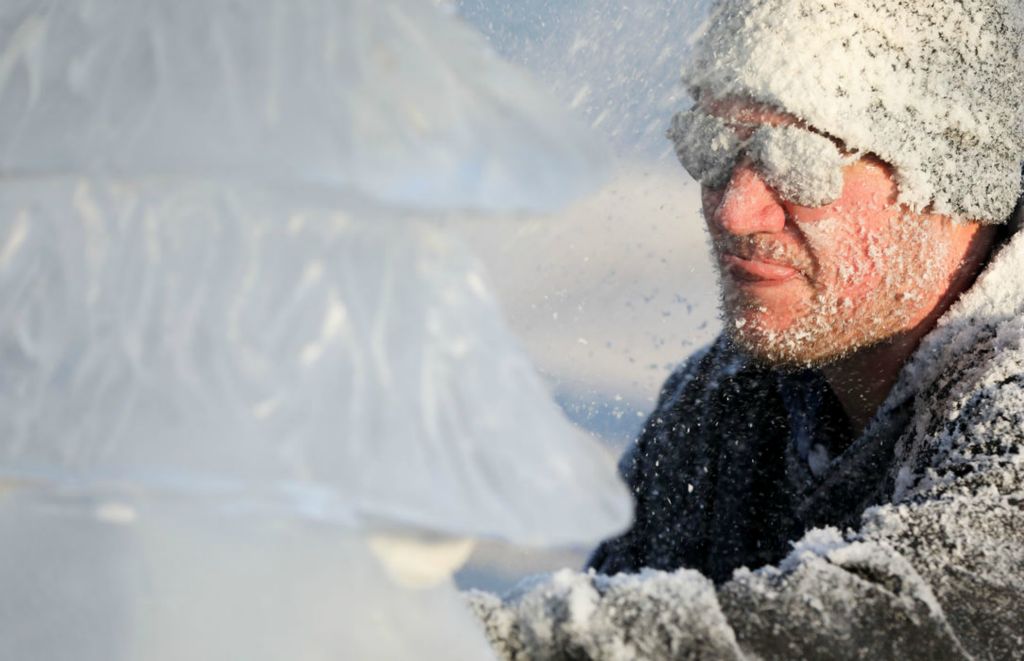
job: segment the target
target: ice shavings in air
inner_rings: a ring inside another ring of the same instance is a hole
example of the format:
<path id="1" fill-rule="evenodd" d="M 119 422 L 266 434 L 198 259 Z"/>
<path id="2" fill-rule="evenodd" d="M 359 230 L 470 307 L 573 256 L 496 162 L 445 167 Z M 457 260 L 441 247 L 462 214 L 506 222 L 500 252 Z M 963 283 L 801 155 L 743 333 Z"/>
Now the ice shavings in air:
<path id="1" fill-rule="evenodd" d="M 973 0 L 955 3 L 928 1 L 837 0 L 825 11 L 809 0 L 721 0 L 713 6 L 714 17 L 684 71 L 684 81 L 697 96 L 749 98 L 789 112 L 815 128 L 842 139 L 848 148 L 874 154 L 894 167 L 899 187 L 899 200 L 914 210 L 929 209 L 956 217 L 1000 224 L 1010 215 L 1021 189 L 1021 163 L 1024 152 L 1024 111 L 1008 91 L 1022 88 L 1020 44 L 1024 35 L 1024 9 L 1008 0 Z"/>

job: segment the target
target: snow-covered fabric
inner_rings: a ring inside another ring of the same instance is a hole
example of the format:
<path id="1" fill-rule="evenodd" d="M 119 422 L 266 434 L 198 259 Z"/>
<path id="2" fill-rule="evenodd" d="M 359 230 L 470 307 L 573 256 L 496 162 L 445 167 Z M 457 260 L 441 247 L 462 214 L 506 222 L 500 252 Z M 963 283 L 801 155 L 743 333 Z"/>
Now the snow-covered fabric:
<path id="1" fill-rule="evenodd" d="M 633 529 L 595 551 L 591 573 L 540 579 L 501 600 L 481 594 L 470 597 L 498 652 L 508 659 L 580 658 L 607 659 L 724 658 L 1024 658 L 1024 378 L 1024 235 L 1017 231 L 997 253 L 973 286 L 944 316 L 905 365 L 895 387 L 861 436 L 851 439 L 831 438 L 841 449 L 820 472 L 812 472 L 795 447 L 777 372 L 752 365 L 724 339 L 688 361 L 666 384 L 659 405 L 620 466 L 635 493 L 637 516 Z"/>
<path id="2" fill-rule="evenodd" d="M 843 140 L 848 147 L 876 155 L 896 168 L 900 201 L 916 211 L 930 206 L 937 213 L 994 223 L 1006 222 L 1021 191 L 1020 167 L 1024 150 L 1024 105 L 1019 98 L 1024 85 L 1021 45 L 1024 40 L 1024 10 L 1017 0 L 828 0 L 719 0 L 684 72 L 684 81 L 700 98 L 746 97 L 788 111 L 817 129 Z"/>

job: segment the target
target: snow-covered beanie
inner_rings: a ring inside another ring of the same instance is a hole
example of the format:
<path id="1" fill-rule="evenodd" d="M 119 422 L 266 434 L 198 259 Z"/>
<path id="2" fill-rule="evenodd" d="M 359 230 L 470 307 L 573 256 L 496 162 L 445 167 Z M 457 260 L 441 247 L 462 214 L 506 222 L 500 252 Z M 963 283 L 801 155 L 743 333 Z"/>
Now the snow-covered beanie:
<path id="1" fill-rule="evenodd" d="M 749 98 L 789 112 L 815 128 L 843 140 L 849 148 L 874 154 L 895 168 L 900 202 L 915 210 L 929 210 L 963 220 L 1002 223 L 1011 215 L 1022 188 L 1021 174 L 1024 157 L 1024 10 L 1019 0 L 716 0 L 708 22 L 683 73 L 684 83 L 698 96 Z"/>

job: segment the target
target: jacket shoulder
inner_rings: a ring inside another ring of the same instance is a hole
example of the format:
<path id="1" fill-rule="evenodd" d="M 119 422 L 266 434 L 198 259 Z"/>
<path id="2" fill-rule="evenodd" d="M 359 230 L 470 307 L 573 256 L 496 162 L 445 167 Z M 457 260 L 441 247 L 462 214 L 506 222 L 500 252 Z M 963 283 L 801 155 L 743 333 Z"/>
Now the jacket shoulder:
<path id="1" fill-rule="evenodd" d="M 645 423 L 635 442 L 625 451 L 619 463 L 619 470 L 633 497 L 636 515 L 633 526 L 624 534 L 601 544 L 590 557 L 587 566 L 605 574 L 637 571 L 642 567 L 660 564 L 651 556 L 652 546 L 674 546 L 657 540 L 662 536 L 671 534 L 672 527 L 666 520 L 663 501 L 681 502 L 683 489 L 689 491 L 697 476 L 691 475 L 707 452 L 702 446 L 704 435 L 700 432 L 709 422 L 708 404 L 718 390 L 729 385 L 730 377 L 742 368 L 744 360 L 724 337 L 719 337 L 714 343 L 692 355 L 667 379 L 661 390 L 657 404 Z M 682 508 L 675 512 L 676 517 L 686 518 Z"/>
<path id="2" fill-rule="evenodd" d="M 623 477 L 631 487 L 636 487 L 644 474 L 643 464 L 659 461 L 658 455 L 667 450 L 666 444 L 682 424 L 693 423 L 698 416 L 710 394 L 719 389 L 728 379 L 729 375 L 739 371 L 745 361 L 724 336 L 720 336 L 716 341 L 693 354 L 670 375 L 661 388 L 656 406 L 645 422 L 635 442 L 628 447 L 620 460 L 619 469 Z"/>

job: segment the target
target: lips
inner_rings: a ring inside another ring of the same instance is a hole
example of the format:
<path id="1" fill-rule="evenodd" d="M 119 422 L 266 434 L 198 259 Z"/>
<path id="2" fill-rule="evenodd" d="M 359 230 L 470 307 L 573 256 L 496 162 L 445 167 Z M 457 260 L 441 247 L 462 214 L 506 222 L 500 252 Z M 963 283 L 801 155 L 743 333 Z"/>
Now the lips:
<path id="1" fill-rule="evenodd" d="M 779 284 L 797 277 L 800 273 L 796 268 L 776 262 L 768 261 L 756 258 L 750 259 L 743 258 L 733 254 L 725 253 L 721 256 L 723 264 L 733 277 L 744 282 L 771 284 Z"/>

